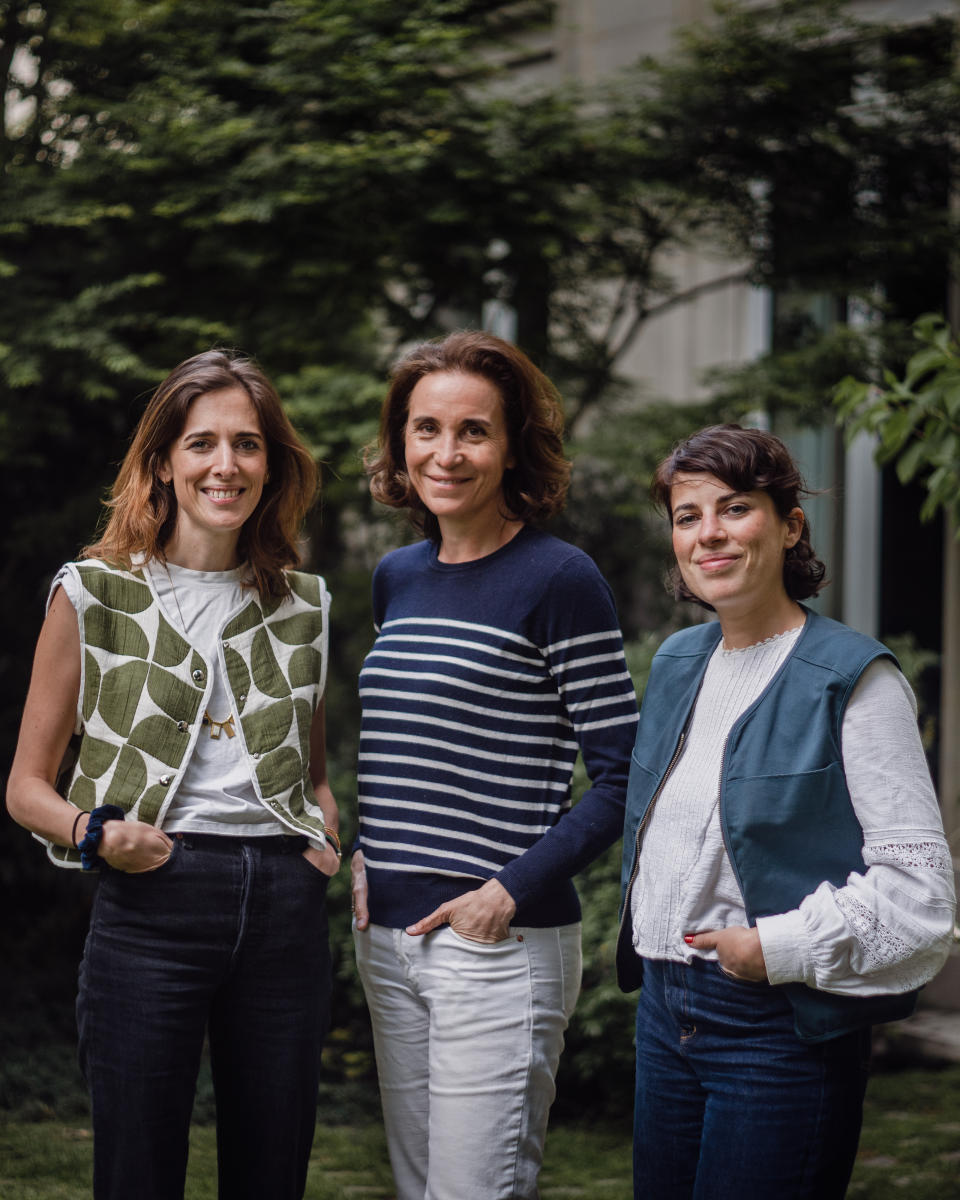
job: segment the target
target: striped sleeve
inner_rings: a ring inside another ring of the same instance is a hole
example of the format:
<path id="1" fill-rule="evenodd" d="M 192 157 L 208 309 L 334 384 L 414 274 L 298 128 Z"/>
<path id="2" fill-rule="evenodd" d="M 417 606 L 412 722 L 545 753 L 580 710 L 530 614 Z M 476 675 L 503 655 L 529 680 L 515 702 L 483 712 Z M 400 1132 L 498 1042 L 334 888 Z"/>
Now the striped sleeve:
<path id="1" fill-rule="evenodd" d="M 575 740 L 583 758 L 590 786 L 575 807 L 568 807 L 542 838 L 496 876 L 520 907 L 559 880 L 571 877 L 621 836 L 628 769 L 637 723 L 637 701 L 627 667 L 614 602 L 608 585 L 587 555 L 576 555 L 556 573 L 540 607 L 534 628 Z"/>

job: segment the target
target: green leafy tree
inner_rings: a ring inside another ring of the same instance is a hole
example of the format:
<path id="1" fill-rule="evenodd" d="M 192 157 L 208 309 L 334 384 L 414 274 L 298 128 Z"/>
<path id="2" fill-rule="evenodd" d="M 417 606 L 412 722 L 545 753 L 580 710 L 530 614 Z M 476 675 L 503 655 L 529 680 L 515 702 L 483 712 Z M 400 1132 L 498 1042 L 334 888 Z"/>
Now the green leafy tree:
<path id="1" fill-rule="evenodd" d="M 237 345 L 255 354 L 283 383 L 327 465 L 328 499 L 313 535 L 327 564 L 339 554 L 341 502 L 357 477 L 357 434 L 369 434 L 384 362 L 392 347 L 381 316 L 437 168 L 462 126 L 482 119 L 484 102 L 473 93 L 488 71 L 481 49 L 514 34 L 502 4 L 440 0 L 400 6 L 383 1 L 291 0 L 219 6 L 191 0 L 167 0 L 147 6 L 123 0 L 67 0 L 59 4 L 11 3 L 0 7 L 4 109 L 0 137 L 0 271 L 5 281 L 0 293 L 0 491 L 8 517 L 0 574 L 0 611 L 12 648 L 6 680 L 14 704 L 25 687 L 25 647 L 32 644 L 46 573 L 90 537 L 98 502 L 148 390 L 176 361 L 213 343 Z M 538 18 L 540 5 L 526 5 L 527 20 Z"/>
<path id="2" fill-rule="evenodd" d="M 947 206 L 948 166 L 960 109 L 952 56 L 954 20 L 948 15 L 901 23 L 859 20 L 846 0 L 782 0 L 762 8 L 727 2 L 715 4 L 717 20 L 685 28 L 678 37 L 678 53 L 646 68 L 636 79 L 637 103 L 662 177 L 699 197 L 706 217 L 713 213 L 718 240 L 744 259 L 754 282 L 876 299 L 877 286 L 892 275 L 921 275 L 932 256 L 949 252 L 957 228 Z"/>
<path id="3" fill-rule="evenodd" d="M 914 322 L 914 336 L 923 346 L 909 357 L 902 374 L 884 368 L 881 386 L 848 375 L 834 391 L 839 417 L 849 441 L 864 431 L 877 437 L 876 459 L 880 465 L 893 464 L 900 482 L 920 481 L 927 492 L 920 517 L 930 520 L 941 510 L 950 519 L 960 539 L 960 345 L 942 315 L 926 314 Z"/>
<path id="4" fill-rule="evenodd" d="M 881 343 L 892 362 L 904 346 L 904 326 L 925 310 L 945 304 L 946 267 L 957 237 L 956 217 L 949 204 L 954 143 L 960 123 L 960 92 L 954 58 L 955 17 L 948 14 L 896 22 L 860 19 L 846 0 L 784 0 L 761 7 L 718 2 L 714 19 L 682 30 L 674 54 L 632 70 L 619 85 L 623 118 L 644 137 L 646 175 L 695 198 L 699 232 L 737 264 L 729 276 L 770 288 L 775 298 L 772 352 L 746 367 L 714 372 L 706 382 L 721 404 L 769 409 L 810 424 L 829 419 L 831 389 L 840 376 L 864 371 Z M 868 314 L 868 336 L 844 327 L 853 304 Z M 804 302 L 817 299 L 834 314 L 828 321 L 812 319 Z"/>

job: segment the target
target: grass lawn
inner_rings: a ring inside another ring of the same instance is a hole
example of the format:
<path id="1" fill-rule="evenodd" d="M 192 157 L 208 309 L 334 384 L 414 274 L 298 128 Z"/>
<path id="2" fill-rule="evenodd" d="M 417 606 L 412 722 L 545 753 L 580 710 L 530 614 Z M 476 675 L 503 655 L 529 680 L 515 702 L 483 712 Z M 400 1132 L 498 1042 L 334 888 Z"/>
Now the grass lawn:
<path id="1" fill-rule="evenodd" d="M 5 1200 L 90 1200 L 91 1142 L 89 1130 L 53 1122 L 0 1124 L 0 1196 Z M 629 1195 L 629 1134 L 614 1135 L 601 1130 L 558 1127 L 551 1134 L 541 1181 L 542 1200 L 589 1196 L 593 1200 L 626 1200 Z M 305 1200 L 389 1200 L 394 1195 L 382 1128 L 378 1125 L 319 1128 L 310 1163 Z M 215 1130 L 211 1125 L 196 1125 L 191 1132 L 191 1150 L 185 1200 L 216 1200 Z"/>
<path id="2" fill-rule="evenodd" d="M 869 1088 L 863 1137 L 849 1197 L 855 1200 L 960 1200 L 960 1065 L 942 1069 L 916 1069 L 876 1074 Z M 88 1127 L 51 1121 L 0 1122 L 0 1196 L 5 1200 L 90 1200 L 91 1140 Z M 541 1199 L 630 1200 L 630 1140 L 627 1128 L 612 1129 L 586 1124 L 553 1125 L 549 1136 L 541 1182 Z M 393 1194 L 382 1129 L 376 1124 L 319 1127 L 309 1169 L 307 1200 L 390 1200 Z M 214 1128 L 209 1124 L 193 1127 L 186 1200 L 216 1200 Z"/>

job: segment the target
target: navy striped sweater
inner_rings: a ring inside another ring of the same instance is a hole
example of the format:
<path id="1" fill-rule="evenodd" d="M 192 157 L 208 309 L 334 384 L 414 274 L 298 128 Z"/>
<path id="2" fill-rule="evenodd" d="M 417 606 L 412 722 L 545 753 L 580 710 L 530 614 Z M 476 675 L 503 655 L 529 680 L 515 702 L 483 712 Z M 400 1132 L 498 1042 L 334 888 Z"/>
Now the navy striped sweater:
<path id="1" fill-rule="evenodd" d="M 361 847 L 367 864 L 371 921 L 399 929 L 427 915 L 439 904 L 496 876 L 518 904 L 514 925 L 551 926 L 578 921 L 581 908 L 569 878 L 621 835 L 627 774 L 637 719 L 636 697 L 626 668 L 612 593 L 590 558 L 577 548 L 526 527 L 496 553 L 467 563 L 441 564 L 434 545 L 426 541 L 391 552 L 380 562 L 373 579 L 374 614 L 378 635 L 361 672 L 362 725 L 358 778 Z M 570 807 L 571 777 L 579 748 L 591 785 L 576 806 Z"/>

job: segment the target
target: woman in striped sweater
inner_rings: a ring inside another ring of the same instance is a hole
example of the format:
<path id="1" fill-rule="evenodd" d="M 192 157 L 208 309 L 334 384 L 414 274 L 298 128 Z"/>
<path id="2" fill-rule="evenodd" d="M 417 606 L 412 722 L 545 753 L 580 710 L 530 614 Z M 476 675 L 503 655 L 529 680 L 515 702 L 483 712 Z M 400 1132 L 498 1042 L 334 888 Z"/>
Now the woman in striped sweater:
<path id="1" fill-rule="evenodd" d="M 399 1200 L 499 1200 L 534 1196 L 558 1060 L 580 983 L 580 908 L 571 877 L 619 836 L 636 707 L 610 589 L 583 552 L 533 527 L 563 506 L 568 483 L 559 397 L 549 380 L 515 347 L 486 333 L 464 332 L 415 348 L 397 366 L 382 414 L 379 448 L 369 467 L 375 499 L 409 511 L 426 538 L 386 555 L 373 579 L 376 638 L 360 677 L 363 714 L 359 771 L 360 837 L 353 863 L 356 954 L 372 1018 L 385 1122 Z M 579 750 L 592 783 L 576 807 L 570 808 L 571 775 Z"/>

